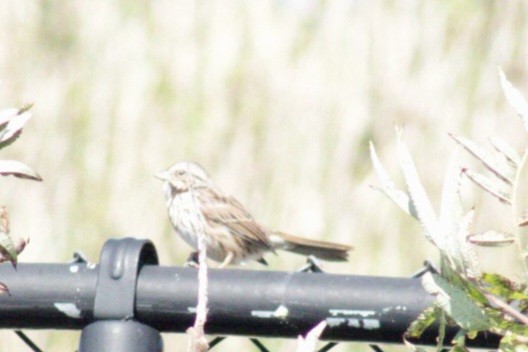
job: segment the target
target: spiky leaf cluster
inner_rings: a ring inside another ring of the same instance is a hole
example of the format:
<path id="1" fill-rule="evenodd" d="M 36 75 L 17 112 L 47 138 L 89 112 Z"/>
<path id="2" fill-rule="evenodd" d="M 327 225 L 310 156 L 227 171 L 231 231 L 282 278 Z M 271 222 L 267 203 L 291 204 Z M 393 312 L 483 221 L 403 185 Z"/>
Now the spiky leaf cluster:
<path id="1" fill-rule="evenodd" d="M 397 144 L 398 158 L 405 182 L 405 188 L 401 189 L 396 186 L 380 162 L 373 144 L 370 145 L 371 159 L 381 184 L 377 188 L 403 210 L 418 221 L 426 238 L 438 249 L 440 256 L 440 271 L 432 270 L 422 276 L 422 284 L 426 291 L 435 297 L 434 305 L 423 312 L 408 329 L 404 342 L 414 350 L 425 350 L 411 344 L 407 339 L 419 338 L 423 331 L 436 322 L 440 325 L 437 350 L 443 349 L 444 342 L 452 345 L 451 351 L 466 351 L 466 339 L 473 338 L 480 332 L 492 332 L 502 336 L 499 349 L 503 351 L 522 350 L 528 343 L 528 297 L 525 284 L 516 283 L 500 275 L 482 272 L 475 249 L 475 245 L 490 246 L 504 246 L 514 242 L 513 235 L 493 230 L 475 232 L 471 231 L 475 210 L 464 210 L 460 195 L 461 178 L 465 176 L 503 203 L 513 205 L 516 224 L 520 227 L 517 236 L 523 261 L 527 263 L 528 253 L 528 186 L 528 152 L 521 157 L 504 141 L 497 139 L 488 139 L 492 148 L 485 148 L 465 138 L 451 135 L 453 139 L 483 164 L 490 176 L 456 166 L 456 154 L 447 167 L 442 194 L 439 215 L 435 212 L 420 179 L 412 158 L 403 141 L 401 130 L 397 129 Z M 506 97 L 522 119 L 524 125 L 528 132 L 528 103 L 500 71 L 500 77 Z M 452 341 L 444 341 L 447 325 L 456 325 L 461 329 Z"/>
<path id="2" fill-rule="evenodd" d="M 21 109 L 15 108 L 6 109 L 0 112 L 0 149 L 7 147 L 19 138 L 25 125 L 33 115 L 29 111 L 32 105 L 27 105 Z M 13 241 L 10 232 L 9 220 L 7 210 L 5 206 L 0 206 L 0 262 L 10 261 L 16 268 L 18 254 L 23 250 L 29 241 L 29 239 L 17 239 Z M 12 175 L 19 178 L 41 181 L 41 177 L 31 168 L 22 162 L 14 160 L 0 160 L 0 175 L 5 176 Z M 0 292 L 8 292 L 7 287 L 0 283 Z"/>

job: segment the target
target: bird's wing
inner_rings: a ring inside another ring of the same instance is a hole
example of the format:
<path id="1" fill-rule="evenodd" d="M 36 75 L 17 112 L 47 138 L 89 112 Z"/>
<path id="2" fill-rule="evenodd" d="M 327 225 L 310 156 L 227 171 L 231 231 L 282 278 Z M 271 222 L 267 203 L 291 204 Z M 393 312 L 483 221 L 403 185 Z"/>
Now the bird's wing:
<path id="1" fill-rule="evenodd" d="M 209 195 L 208 199 L 212 201 L 201 202 L 202 210 L 206 219 L 214 223 L 224 225 L 236 236 L 243 240 L 270 249 L 274 248 L 268 236 L 267 230 L 260 226 L 235 198 L 216 195 L 214 196 Z"/>

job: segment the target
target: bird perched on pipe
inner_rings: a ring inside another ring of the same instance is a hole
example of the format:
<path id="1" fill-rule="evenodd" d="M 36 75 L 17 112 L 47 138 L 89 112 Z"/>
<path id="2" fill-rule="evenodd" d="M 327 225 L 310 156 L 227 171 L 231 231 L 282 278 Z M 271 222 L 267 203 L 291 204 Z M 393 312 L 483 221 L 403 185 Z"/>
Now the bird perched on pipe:
<path id="1" fill-rule="evenodd" d="M 213 182 L 205 170 L 195 162 L 179 162 L 168 169 L 154 175 L 163 181 L 163 189 L 170 220 L 175 231 L 194 249 L 198 249 L 198 240 L 197 229 L 203 226 L 205 237 L 207 258 L 223 263 L 219 266 L 235 265 L 253 260 L 265 263 L 263 255 L 268 252 L 283 250 L 305 255 L 313 255 L 323 260 L 332 261 L 346 261 L 352 246 L 308 239 L 270 230 L 258 223 L 239 201 L 219 189 Z"/>

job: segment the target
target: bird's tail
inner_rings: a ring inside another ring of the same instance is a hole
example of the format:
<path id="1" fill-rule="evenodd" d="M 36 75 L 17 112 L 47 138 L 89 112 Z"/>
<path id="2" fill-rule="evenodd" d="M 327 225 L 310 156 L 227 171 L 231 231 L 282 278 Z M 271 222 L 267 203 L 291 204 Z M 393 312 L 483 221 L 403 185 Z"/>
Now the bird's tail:
<path id="1" fill-rule="evenodd" d="M 287 234 L 280 232 L 274 232 L 269 236 L 275 249 L 288 251 L 303 255 L 313 255 L 320 259 L 328 261 L 347 261 L 348 253 L 352 248 L 351 246 L 329 242 L 308 239 Z"/>

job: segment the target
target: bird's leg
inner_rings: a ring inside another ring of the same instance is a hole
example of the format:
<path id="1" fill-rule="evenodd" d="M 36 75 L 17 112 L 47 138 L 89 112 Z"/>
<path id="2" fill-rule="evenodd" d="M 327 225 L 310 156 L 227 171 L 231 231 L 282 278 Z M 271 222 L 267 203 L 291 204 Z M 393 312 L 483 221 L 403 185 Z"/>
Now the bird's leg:
<path id="1" fill-rule="evenodd" d="M 233 252 L 228 252 L 224 260 L 219 267 L 220 269 L 227 267 L 231 262 L 233 260 L 234 254 Z"/>
<path id="2" fill-rule="evenodd" d="M 184 267 L 191 267 L 198 268 L 199 266 L 199 251 L 195 251 L 191 253 L 190 253 L 184 265 Z"/>

